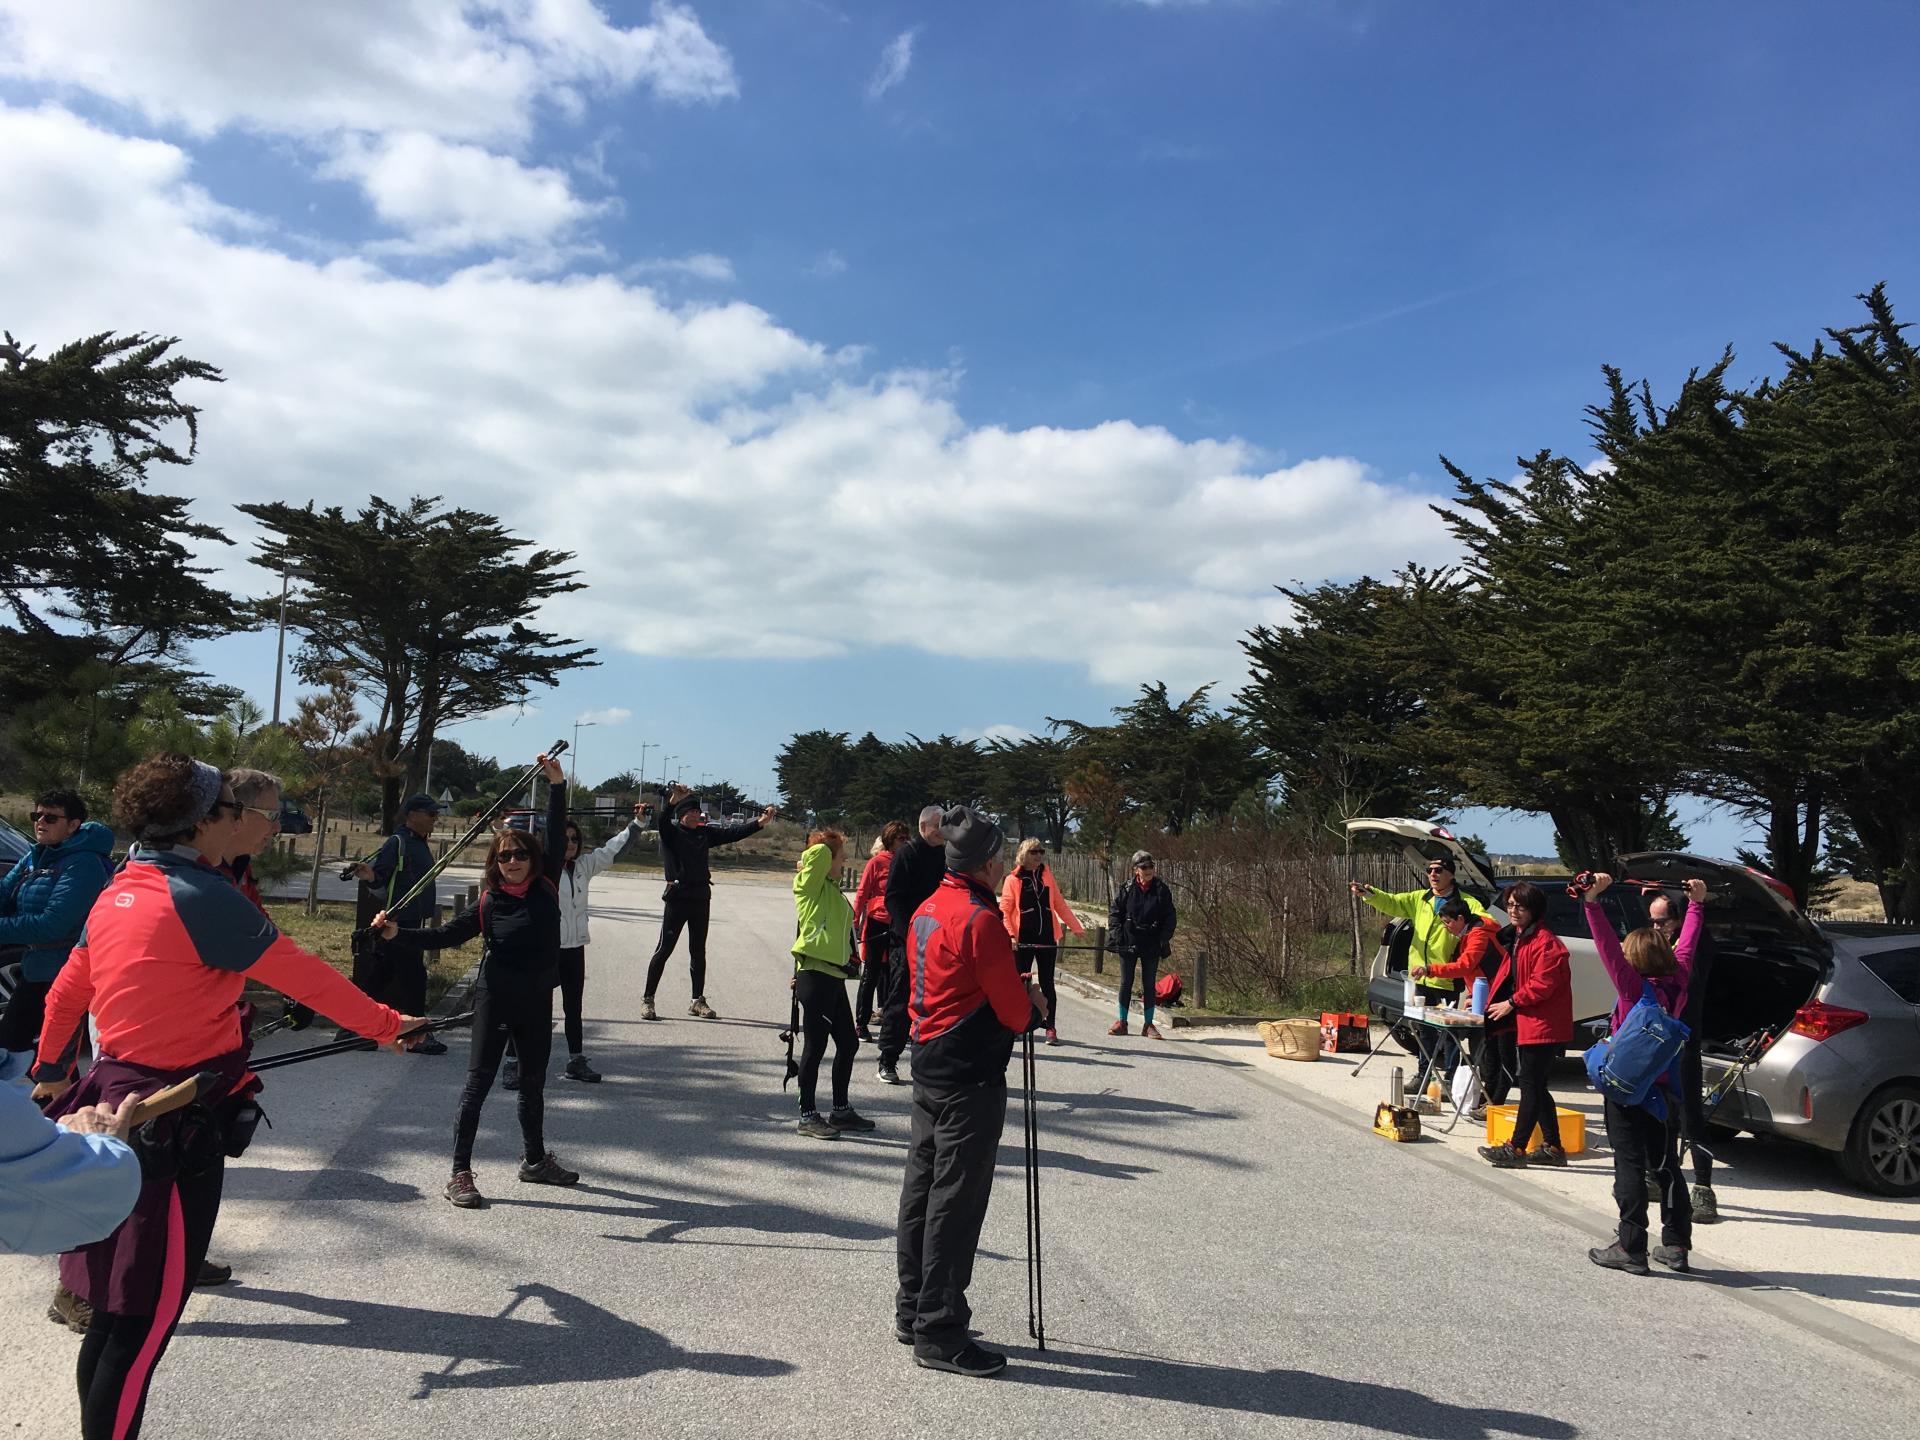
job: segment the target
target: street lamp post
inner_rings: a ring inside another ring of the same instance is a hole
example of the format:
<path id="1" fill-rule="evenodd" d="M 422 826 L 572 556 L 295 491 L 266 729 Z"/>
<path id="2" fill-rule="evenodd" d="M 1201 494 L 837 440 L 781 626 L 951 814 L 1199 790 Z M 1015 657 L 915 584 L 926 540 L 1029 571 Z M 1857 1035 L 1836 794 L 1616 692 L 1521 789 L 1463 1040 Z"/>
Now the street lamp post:
<path id="1" fill-rule="evenodd" d="M 641 755 L 638 777 L 639 783 L 638 789 L 644 790 L 647 779 L 646 760 L 647 751 L 651 748 L 656 748 L 649 742 L 643 740 L 640 747 Z"/>
<path id="2" fill-rule="evenodd" d="M 669 784 L 668 767 L 679 757 L 675 755 L 664 755 L 662 763 L 662 783 L 661 788 L 664 796 Z"/>
<path id="3" fill-rule="evenodd" d="M 583 728 L 593 728 L 598 722 L 576 720 L 573 725 L 573 739 L 569 780 L 569 789 L 577 788 L 578 731 Z"/>
<path id="4" fill-rule="evenodd" d="M 279 607 L 278 630 L 274 692 L 272 711 L 272 723 L 277 726 L 281 718 L 285 639 L 291 570 L 282 571 L 283 584 Z"/>

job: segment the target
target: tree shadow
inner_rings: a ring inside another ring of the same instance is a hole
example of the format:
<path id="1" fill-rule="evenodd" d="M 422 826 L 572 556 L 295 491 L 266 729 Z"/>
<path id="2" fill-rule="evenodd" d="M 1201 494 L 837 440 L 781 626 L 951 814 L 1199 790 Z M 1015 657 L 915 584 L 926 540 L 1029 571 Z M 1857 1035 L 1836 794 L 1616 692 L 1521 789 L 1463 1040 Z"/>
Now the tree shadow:
<path id="1" fill-rule="evenodd" d="M 269 1201 L 338 1202 L 410 1203 L 425 1198 L 420 1187 L 362 1170 L 348 1169 L 299 1170 L 255 1167 L 230 1162 L 225 1172 L 222 1195 L 229 1199 Z"/>
<path id="2" fill-rule="evenodd" d="M 1036 1092 L 1036 1099 L 1058 1107 L 1057 1113 L 1068 1115 L 1089 1111 L 1105 1111 L 1174 1116 L 1191 1119 L 1232 1120 L 1241 1118 L 1239 1112 L 1219 1110 L 1205 1110 L 1182 1104 L 1120 1093 L 1115 1089 L 1110 1088 L 1096 1093 Z"/>
<path id="3" fill-rule="evenodd" d="M 1186 1362 L 1126 1352 L 1005 1347 L 1010 1355 L 1028 1362 L 1003 1373 L 1006 1380 L 1046 1389 L 1072 1389 L 1144 1399 L 1154 1399 L 1274 1417 L 1287 1417 L 1343 1424 L 1368 1433 L 1401 1435 L 1423 1440 L 1487 1440 L 1507 1434 L 1539 1440 L 1570 1440 L 1579 1433 L 1573 1424 L 1533 1413 L 1450 1404 L 1410 1389 L 1286 1369 L 1252 1369 Z"/>
<path id="4" fill-rule="evenodd" d="M 1673 1278 L 1709 1283 L 1732 1289 L 1797 1293 L 1820 1298 L 1903 1308 L 1920 1308 L 1920 1281 L 1910 1277 L 1880 1277 L 1846 1274 L 1770 1271 L 1755 1273 L 1704 1270 L 1696 1266 L 1684 1275 Z"/>
<path id="5" fill-rule="evenodd" d="M 489 1201 L 496 1206 L 565 1210 L 619 1219 L 654 1222 L 654 1228 L 643 1235 L 606 1237 L 637 1243 L 674 1243 L 696 1230 L 743 1231 L 772 1236 L 818 1236 L 846 1242 L 893 1240 L 894 1226 L 763 1200 L 729 1201 L 699 1201 L 677 1196 L 654 1196 L 597 1185 L 582 1184 L 566 1189 L 567 1196 L 584 1195 L 625 1203 L 614 1205 L 569 1200 L 505 1197 Z"/>
<path id="6" fill-rule="evenodd" d="M 722 1375 L 769 1378 L 791 1373 L 794 1367 L 785 1361 L 747 1355 L 687 1351 L 658 1334 L 579 1297 L 545 1285 L 530 1283 L 514 1287 L 514 1298 L 498 1316 L 470 1315 L 367 1301 L 338 1299 L 250 1287 L 221 1295 L 221 1306 L 230 1301 L 278 1306 L 318 1317 L 310 1322 L 200 1320 L 181 1325 L 180 1332 L 203 1337 L 268 1340 L 450 1358 L 439 1372 L 422 1372 L 418 1401 L 441 1389 L 485 1389 L 630 1379 L 657 1371 L 679 1369 Z M 512 1313 L 530 1298 L 545 1303 L 552 1320 L 520 1319 Z M 464 1363 L 487 1367 L 468 1373 L 457 1373 Z"/>

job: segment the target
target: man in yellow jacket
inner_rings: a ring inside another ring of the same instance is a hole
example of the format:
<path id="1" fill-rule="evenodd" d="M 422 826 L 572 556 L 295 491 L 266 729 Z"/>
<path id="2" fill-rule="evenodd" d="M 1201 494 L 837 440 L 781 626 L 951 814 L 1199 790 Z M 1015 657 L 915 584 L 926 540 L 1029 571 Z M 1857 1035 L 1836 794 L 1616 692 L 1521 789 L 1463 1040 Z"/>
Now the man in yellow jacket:
<path id="1" fill-rule="evenodd" d="M 1361 882 L 1353 882 L 1352 893 L 1382 914 L 1411 921 L 1412 939 L 1408 951 L 1408 968 L 1417 985 L 1416 993 L 1425 997 L 1428 1006 L 1450 1002 L 1463 986 L 1458 978 L 1432 978 L 1428 972 L 1451 961 L 1458 941 L 1439 920 L 1439 909 L 1448 899 L 1459 897 L 1475 915 L 1485 915 L 1484 906 L 1455 887 L 1455 862 L 1443 856 L 1427 863 L 1428 888 L 1405 892 L 1386 892 Z M 1445 1062 L 1449 1082 L 1458 1058 L 1458 1049 L 1449 1036 L 1439 1035 L 1422 1026 L 1413 1031 L 1425 1061 L 1431 1062 L 1434 1045 L 1444 1044 Z"/>

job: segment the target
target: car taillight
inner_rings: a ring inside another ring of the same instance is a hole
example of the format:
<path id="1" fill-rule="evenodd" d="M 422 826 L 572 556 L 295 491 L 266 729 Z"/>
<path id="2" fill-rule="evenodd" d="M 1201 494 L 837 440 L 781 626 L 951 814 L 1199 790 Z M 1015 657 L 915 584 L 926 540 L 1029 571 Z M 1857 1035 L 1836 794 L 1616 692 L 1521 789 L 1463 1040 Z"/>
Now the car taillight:
<path id="1" fill-rule="evenodd" d="M 1867 1013 L 1818 1001 L 1810 1001 L 1798 1010 L 1789 1028 L 1791 1032 L 1818 1041 L 1825 1041 L 1845 1031 L 1867 1022 L 1869 1018 Z"/>

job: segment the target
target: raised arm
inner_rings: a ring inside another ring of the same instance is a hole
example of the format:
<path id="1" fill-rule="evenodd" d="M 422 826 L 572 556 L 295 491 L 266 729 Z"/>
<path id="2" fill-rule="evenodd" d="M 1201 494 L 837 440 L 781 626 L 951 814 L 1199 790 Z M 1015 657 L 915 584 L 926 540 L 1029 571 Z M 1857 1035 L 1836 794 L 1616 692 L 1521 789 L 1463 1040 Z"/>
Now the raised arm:
<path id="1" fill-rule="evenodd" d="M 1619 996 L 1624 999 L 1635 1000 L 1643 993 L 1645 982 L 1627 961 L 1611 923 L 1600 905 L 1590 899 L 1582 906 L 1589 930 L 1604 966 Z"/>
<path id="2" fill-rule="evenodd" d="M 1394 918 L 1411 919 L 1415 913 L 1416 905 L 1428 892 L 1418 891 L 1396 893 L 1384 891 L 1372 886 L 1365 886 L 1356 891 L 1361 900 L 1378 911 Z"/>
<path id="3" fill-rule="evenodd" d="M 578 879 L 589 880 L 608 869 L 627 846 L 643 832 L 637 805 L 635 818 L 597 849 L 575 861 L 575 872 Z"/>
<path id="4" fill-rule="evenodd" d="M 809 846 L 803 853 L 792 886 L 795 895 L 816 896 L 831 888 L 833 884 L 832 848 L 825 843 Z"/>
<path id="5" fill-rule="evenodd" d="M 1690 902 L 1675 944 L 1676 971 L 1682 994 L 1690 993 L 1691 976 L 1704 930 L 1704 917 L 1707 888 L 1703 880 L 1689 880 L 1685 886 Z"/>
<path id="6" fill-rule="evenodd" d="M 556 886 L 565 864 L 567 807 L 567 789 L 564 771 L 557 761 L 543 754 L 538 757 L 549 782 L 543 867 L 546 878 Z"/>

